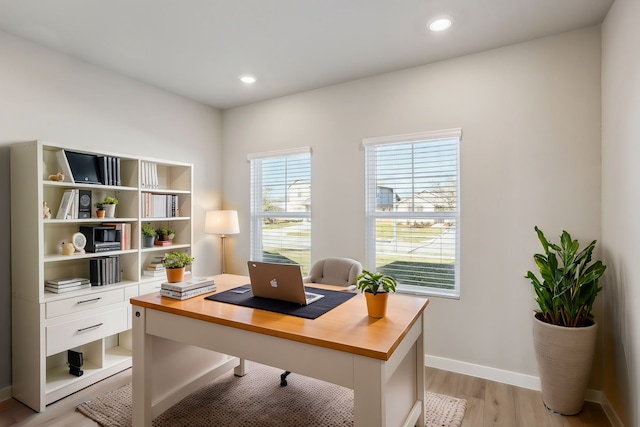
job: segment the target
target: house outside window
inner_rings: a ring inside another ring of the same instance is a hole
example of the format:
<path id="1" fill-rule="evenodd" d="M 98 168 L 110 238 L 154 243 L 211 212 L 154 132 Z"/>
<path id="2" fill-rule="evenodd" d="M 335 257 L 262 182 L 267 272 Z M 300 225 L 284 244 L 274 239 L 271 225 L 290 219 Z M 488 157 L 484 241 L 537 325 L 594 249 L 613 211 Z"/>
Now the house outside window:
<path id="1" fill-rule="evenodd" d="M 251 219 L 250 242 L 251 260 L 269 262 L 301 265 L 303 273 L 308 273 L 311 261 L 311 149 L 307 147 L 296 149 L 248 155 L 251 173 Z"/>
<path id="2" fill-rule="evenodd" d="M 396 278 L 398 282 L 398 291 L 402 292 L 459 297 L 459 248 L 460 236 L 459 147 L 461 136 L 460 128 L 442 131 L 364 139 L 366 167 L 366 236 L 367 240 L 366 263 L 368 269 L 383 272 Z"/>

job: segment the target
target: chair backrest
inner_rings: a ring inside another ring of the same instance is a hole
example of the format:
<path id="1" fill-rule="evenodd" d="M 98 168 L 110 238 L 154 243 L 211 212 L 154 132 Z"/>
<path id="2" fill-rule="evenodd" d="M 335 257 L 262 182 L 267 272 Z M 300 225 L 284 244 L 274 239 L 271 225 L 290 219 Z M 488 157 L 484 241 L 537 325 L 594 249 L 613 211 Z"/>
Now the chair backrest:
<path id="1" fill-rule="evenodd" d="M 362 271 L 362 266 L 358 261 L 348 258 L 325 258 L 314 263 L 307 278 L 309 282 L 341 286 L 346 286 L 355 285 L 356 278 Z"/>

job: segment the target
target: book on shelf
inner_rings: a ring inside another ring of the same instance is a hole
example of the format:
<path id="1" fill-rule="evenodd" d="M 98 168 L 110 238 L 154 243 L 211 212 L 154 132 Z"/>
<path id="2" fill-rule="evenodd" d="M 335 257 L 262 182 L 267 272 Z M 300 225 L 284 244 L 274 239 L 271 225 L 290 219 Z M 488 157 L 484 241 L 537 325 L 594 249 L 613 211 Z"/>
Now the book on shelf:
<path id="1" fill-rule="evenodd" d="M 160 270 L 164 271 L 165 269 L 165 267 L 160 263 L 158 264 L 150 264 L 145 268 L 148 270 Z"/>
<path id="2" fill-rule="evenodd" d="M 143 270 L 143 275 L 153 277 L 164 277 L 166 276 L 166 272 L 164 269 L 160 270 L 153 270 L 145 269 L 147 270 Z"/>
<path id="3" fill-rule="evenodd" d="M 120 257 L 119 255 L 114 255 L 110 256 L 107 256 L 89 259 L 90 281 L 93 286 L 101 286 L 116 283 L 122 281 L 122 275 Z"/>
<path id="4" fill-rule="evenodd" d="M 105 185 L 112 185 L 117 186 L 121 185 L 121 177 L 120 166 L 121 160 L 119 157 L 107 156 L 98 156 L 98 163 L 99 175 L 101 183 Z"/>
<path id="5" fill-rule="evenodd" d="M 58 162 L 60 168 L 65 177 L 64 181 L 74 183 L 74 178 L 64 149 L 56 151 L 56 155 Z"/>
<path id="6" fill-rule="evenodd" d="M 170 240 L 161 241 L 159 240 L 154 240 L 154 245 L 159 246 L 170 246 L 174 243 Z"/>
<path id="7" fill-rule="evenodd" d="M 57 287 L 46 285 L 45 286 L 45 290 L 52 293 L 61 293 L 74 291 L 84 289 L 91 288 L 91 284 L 89 283 L 85 283 L 87 284 L 81 284 L 74 286 L 61 287 Z"/>
<path id="8" fill-rule="evenodd" d="M 47 285 L 60 286 L 67 285 L 85 282 L 89 284 L 89 280 L 85 278 L 75 277 L 70 277 L 68 278 L 52 279 L 47 281 Z"/>
<path id="9" fill-rule="evenodd" d="M 70 283 L 60 284 L 51 283 L 50 281 L 47 282 L 45 286 L 48 288 L 60 289 L 73 288 L 84 285 L 91 285 L 89 279 L 79 279 L 78 281 Z"/>
<path id="10" fill-rule="evenodd" d="M 120 236 L 120 244 L 121 242 L 120 249 L 123 250 L 127 250 L 131 249 L 131 224 L 127 223 L 102 223 L 102 226 L 106 226 L 113 227 Z"/>
<path id="11" fill-rule="evenodd" d="M 71 211 L 71 208 L 74 196 L 74 190 L 70 189 L 65 191 L 61 199 L 60 205 L 55 219 L 68 219 L 72 218 L 69 215 Z"/>
<path id="12" fill-rule="evenodd" d="M 216 290 L 216 284 L 208 285 L 182 292 L 161 288 L 159 293 L 162 295 L 170 298 L 182 300 L 191 298 L 205 293 L 212 292 Z"/>
<path id="13" fill-rule="evenodd" d="M 181 282 L 163 282 L 161 285 L 162 290 L 163 289 L 184 292 L 193 289 L 214 284 L 215 284 L 213 277 L 204 277 L 200 277 L 192 278 L 185 280 Z"/>

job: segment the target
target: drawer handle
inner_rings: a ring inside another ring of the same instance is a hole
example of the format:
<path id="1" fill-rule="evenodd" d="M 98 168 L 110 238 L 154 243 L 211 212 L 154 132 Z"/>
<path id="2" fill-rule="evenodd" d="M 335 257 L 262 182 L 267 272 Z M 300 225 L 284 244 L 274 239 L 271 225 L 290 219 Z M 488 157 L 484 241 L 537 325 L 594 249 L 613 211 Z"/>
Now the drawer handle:
<path id="1" fill-rule="evenodd" d="M 77 332 L 83 332 L 88 330 L 97 328 L 103 325 L 102 321 L 101 323 L 91 326 L 83 328 L 77 330 Z"/>
<path id="2" fill-rule="evenodd" d="M 96 298 L 90 299 L 88 300 L 78 301 L 77 304 L 81 304 L 90 302 L 94 302 L 99 300 L 103 298 L 102 297 L 98 297 Z"/>

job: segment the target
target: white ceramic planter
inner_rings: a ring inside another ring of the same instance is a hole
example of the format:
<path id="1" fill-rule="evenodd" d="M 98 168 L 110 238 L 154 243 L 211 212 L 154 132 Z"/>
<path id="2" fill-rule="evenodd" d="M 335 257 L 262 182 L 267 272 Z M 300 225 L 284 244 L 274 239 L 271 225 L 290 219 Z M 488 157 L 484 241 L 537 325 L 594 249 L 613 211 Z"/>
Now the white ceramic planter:
<path id="1" fill-rule="evenodd" d="M 587 327 L 572 328 L 553 325 L 543 322 L 534 316 L 533 325 L 534 346 L 536 353 L 541 381 L 543 401 L 549 410 L 564 415 L 573 415 L 579 413 L 582 409 L 591 372 L 595 347 L 597 327 L 596 323 Z"/>

